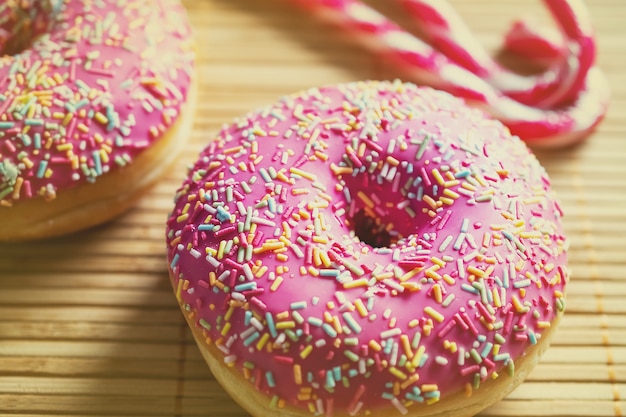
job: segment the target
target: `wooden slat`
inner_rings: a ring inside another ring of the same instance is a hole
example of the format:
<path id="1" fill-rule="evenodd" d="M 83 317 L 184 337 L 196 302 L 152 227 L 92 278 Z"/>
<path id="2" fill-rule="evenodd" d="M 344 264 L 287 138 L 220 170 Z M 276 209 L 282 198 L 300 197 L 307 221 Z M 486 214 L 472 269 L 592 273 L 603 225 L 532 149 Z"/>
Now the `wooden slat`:
<path id="1" fill-rule="evenodd" d="M 182 0 L 189 11 L 198 42 L 199 101 L 190 140 L 171 171 L 127 213 L 105 225 L 64 238 L 21 244 L 0 244 L 0 415 L 9 417 L 78 416 L 93 417 L 192 416 L 243 417 L 249 416 L 220 388 L 199 353 L 172 293 L 165 262 L 164 225 L 173 197 L 189 163 L 224 124 L 246 112 L 274 102 L 278 97 L 312 86 L 369 78 L 391 78 L 405 75 L 393 65 L 351 44 L 335 31 L 287 7 L 285 0 Z M 626 3 L 621 0 L 587 1 L 597 30 L 599 44 L 597 62 L 607 74 L 612 90 L 611 108 L 592 138 L 581 145 L 555 151 L 537 149 L 537 155 L 548 171 L 565 213 L 564 224 L 570 243 L 570 267 L 573 272 L 568 291 L 567 310 L 550 348 L 524 384 L 502 401 L 479 414 L 484 417 L 617 417 L 626 415 L 626 181 L 626 117 L 626 57 L 624 53 Z M 531 13 L 547 24 L 553 23 L 540 1 L 450 0 L 489 49 L 496 50 L 511 19 Z M 389 0 L 366 0 L 370 4 L 392 14 L 404 24 L 410 23 Z"/>

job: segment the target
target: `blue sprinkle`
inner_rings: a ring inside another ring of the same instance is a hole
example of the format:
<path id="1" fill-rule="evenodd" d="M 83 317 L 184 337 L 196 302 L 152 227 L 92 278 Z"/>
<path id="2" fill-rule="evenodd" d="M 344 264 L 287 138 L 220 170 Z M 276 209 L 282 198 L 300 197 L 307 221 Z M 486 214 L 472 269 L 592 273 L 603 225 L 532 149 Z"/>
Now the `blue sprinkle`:
<path id="1" fill-rule="evenodd" d="M 36 119 L 28 118 L 23 122 L 28 126 L 43 126 L 44 124 L 44 120 L 42 119 Z"/>
<path id="2" fill-rule="evenodd" d="M 323 323 L 322 328 L 329 337 L 334 338 L 337 336 L 337 332 L 335 330 L 331 325 L 327 323 Z"/>
<path id="3" fill-rule="evenodd" d="M 337 366 L 332 369 L 334 378 L 336 381 L 340 381 L 341 379 L 341 368 L 338 366 Z"/>
<path id="4" fill-rule="evenodd" d="M 468 170 L 462 170 L 464 171 L 460 171 L 456 173 L 455 173 L 454 177 L 457 179 L 469 177 L 468 176 L 472 173 Z"/>
<path id="5" fill-rule="evenodd" d="M 240 284 L 239 284 L 234 287 L 234 291 L 241 292 L 251 290 L 253 290 L 257 288 L 257 286 L 256 282 L 252 281 L 253 282 L 247 282 Z"/>
<path id="6" fill-rule="evenodd" d="M 218 206 L 217 209 L 217 213 L 216 217 L 222 222 L 224 222 L 230 220 L 230 213 L 221 206 Z"/>
<path id="7" fill-rule="evenodd" d="M 170 264 L 170 269 L 174 269 L 179 260 L 180 256 L 178 253 L 176 253 L 173 258 Z"/>
<path id="8" fill-rule="evenodd" d="M 257 331 L 254 332 L 254 333 L 245 339 L 243 343 L 246 347 L 252 344 L 254 341 L 260 337 L 260 333 Z"/>
<path id="9" fill-rule="evenodd" d="M 493 347 L 493 343 L 490 342 L 486 343 L 486 344 L 481 352 L 481 357 L 486 358 L 492 349 Z"/>
<path id="10" fill-rule="evenodd" d="M 270 312 L 266 312 L 265 316 L 266 318 L 267 325 L 270 332 L 270 335 L 275 339 L 278 335 L 275 325 L 273 317 Z"/>
<path id="11" fill-rule="evenodd" d="M 308 306 L 307 305 L 306 301 L 297 301 L 299 302 L 294 302 L 290 304 L 290 308 L 293 310 L 304 309 Z"/>
<path id="12" fill-rule="evenodd" d="M 101 159 L 99 151 L 93 151 L 92 155 L 93 157 L 94 163 L 94 167 L 97 174 L 98 175 L 102 175 L 103 172 L 102 169 Z"/>
<path id="13" fill-rule="evenodd" d="M 37 178 L 43 178 L 47 168 L 48 162 L 47 160 L 42 160 L 40 163 L 39 168 L 37 174 Z"/>
<path id="14" fill-rule="evenodd" d="M 335 380 L 333 377 L 333 376 L 332 372 L 327 371 L 326 374 L 326 382 L 325 386 L 329 388 L 333 388 L 336 386 L 335 381 Z"/>

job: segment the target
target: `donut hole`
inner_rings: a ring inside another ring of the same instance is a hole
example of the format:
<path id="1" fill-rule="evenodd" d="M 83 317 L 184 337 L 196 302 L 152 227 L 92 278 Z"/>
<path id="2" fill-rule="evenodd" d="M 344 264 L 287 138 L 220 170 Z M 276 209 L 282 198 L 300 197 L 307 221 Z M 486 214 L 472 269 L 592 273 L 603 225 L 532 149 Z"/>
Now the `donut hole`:
<path id="1" fill-rule="evenodd" d="M 50 1 L 34 2 L 37 4 L 30 4 L 31 2 L 26 1 L 15 4 L 11 4 L 5 8 L 0 16 L 4 23 L 0 25 L 0 53 L 4 56 L 16 56 L 29 49 L 31 49 L 36 40 L 51 30 L 51 26 L 53 9 Z"/>
<path id="2" fill-rule="evenodd" d="M 395 233 L 390 232 L 389 228 L 390 224 L 384 224 L 380 219 L 373 216 L 365 210 L 361 210 L 355 214 L 352 220 L 355 234 L 361 242 L 365 243 L 373 247 L 378 248 L 389 247 L 398 240 L 394 238 Z"/>
<path id="3" fill-rule="evenodd" d="M 401 241 L 417 233 L 420 220 L 412 211 L 406 209 L 406 199 L 398 190 L 390 190 L 389 184 L 376 184 L 375 179 L 364 175 L 349 178 L 345 183 L 355 197 L 350 203 L 346 212 L 345 222 L 350 232 L 363 243 L 375 248 L 388 248 L 393 247 Z"/>

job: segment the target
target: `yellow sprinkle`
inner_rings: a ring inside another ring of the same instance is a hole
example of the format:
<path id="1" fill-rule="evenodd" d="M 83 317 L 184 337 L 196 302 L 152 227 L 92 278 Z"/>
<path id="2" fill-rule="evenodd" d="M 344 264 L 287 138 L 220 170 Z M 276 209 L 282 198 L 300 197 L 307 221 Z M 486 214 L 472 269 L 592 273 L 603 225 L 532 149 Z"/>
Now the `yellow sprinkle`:
<path id="1" fill-rule="evenodd" d="M 224 154 L 228 154 L 235 153 L 239 152 L 244 149 L 243 146 L 239 145 L 241 146 L 237 146 L 229 148 L 224 149 L 223 152 Z"/>
<path id="2" fill-rule="evenodd" d="M 264 137 L 268 135 L 266 131 L 257 126 L 252 129 L 252 132 L 255 136 Z"/>
<path id="3" fill-rule="evenodd" d="M 512 303 L 515 309 L 518 313 L 522 313 L 526 311 L 526 307 L 522 304 L 516 295 L 512 295 L 511 300 Z"/>
<path id="4" fill-rule="evenodd" d="M 283 278 L 280 276 L 278 276 L 272 283 L 270 287 L 270 289 L 272 292 L 277 290 L 279 288 L 283 281 Z"/>
<path id="5" fill-rule="evenodd" d="M 319 255 L 322 263 L 327 268 L 331 266 L 332 262 L 328 256 L 326 252 L 320 251 Z"/>
<path id="6" fill-rule="evenodd" d="M 357 194 L 357 195 L 369 208 L 373 208 L 375 207 L 375 203 L 362 191 L 358 191 Z"/>
<path id="7" fill-rule="evenodd" d="M 431 307 L 429 306 L 428 306 L 424 308 L 424 312 L 438 322 L 442 322 L 444 320 L 444 316 L 440 313 Z"/>
<path id="8" fill-rule="evenodd" d="M 294 380 L 296 385 L 301 385 L 302 383 L 302 377 L 301 366 L 297 364 L 295 364 L 293 368 L 294 374 Z"/>
<path id="9" fill-rule="evenodd" d="M 312 345 L 308 345 L 300 352 L 300 356 L 302 359 L 306 359 L 313 349 L 313 347 Z"/>
<path id="10" fill-rule="evenodd" d="M 289 318 L 290 316 L 290 312 L 286 310 L 276 314 L 275 316 L 277 320 L 284 320 Z"/>
<path id="11" fill-rule="evenodd" d="M 461 185 L 461 187 L 468 190 L 469 191 L 476 191 L 476 187 L 475 187 L 471 184 L 467 182 L 463 182 Z"/>
<path id="12" fill-rule="evenodd" d="M 344 289 L 350 289 L 360 287 L 364 287 L 368 286 L 368 280 L 365 278 L 360 278 L 360 279 L 349 281 L 344 283 L 343 286 Z"/>
<path id="13" fill-rule="evenodd" d="M 471 265 L 467 267 L 467 272 L 470 274 L 480 278 L 484 276 L 485 272 L 477 268 L 472 265 Z"/>
<path id="14" fill-rule="evenodd" d="M 379 352 L 382 350 L 382 346 L 377 342 L 374 340 L 370 340 L 370 341 L 368 344 L 369 348 L 375 351 L 375 352 Z"/>
<path id="15" fill-rule="evenodd" d="M 105 115 L 100 112 L 96 112 L 94 116 L 94 119 L 98 122 L 102 124 L 106 124 L 108 123 L 108 119 Z"/>
<path id="16" fill-rule="evenodd" d="M 432 288 L 433 290 L 433 294 L 434 298 L 437 303 L 441 304 L 443 300 L 442 296 L 442 292 L 441 288 L 439 284 L 435 284 Z"/>
<path id="17" fill-rule="evenodd" d="M 475 175 L 474 177 L 479 183 L 481 185 L 484 187 L 488 187 L 488 184 L 484 178 L 480 175 Z"/>
<path id="18" fill-rule="evenodd" d="M 513 220 L 514 218 L 514 216 L 510 213 L 506 211 L 502 211 L 501 214 L 505 219 L 509 220 Z"/>
<path id="19" fill-rule="evenodd" d="M 497 288 L 493 288 L 492 291 L 493 299 L 493 303 L 495 307 L 502 307 L 501 301 L 498 289 Z"/>
<path id="20" fill-rule="evenodd" d="M 419 346 L 416 352 L 411 361 L 411 365 L 415 368 L 420 364 L 422 358 L 424 353 L 425 353 L 425 347 L 426 346 L 423 345 Z"/>
<path id="21" fill-rule="evenodd" d="M 263 348 L 269 340 L 270 338 L 270 334 L 268 333 L 264 333 L 256 344 L 256 349 L 259 351 L 263 349 Z"/>
<path id="22" fill-rule="evenodd" d="M 449 180 L 444 183 L 444 187 L 447 189 L 451 187 L 452 187 L 456 186 L 460 184 L 460 181 L 458 180 Z"/>
<path id="23" fill-rule="evenodd" d="M 319 270 L 317 269 L 313 266 L 309 266 L 306 270 L 309 274 L 315 277 L 319 276 Z"/>
<path id="24" fill-rule="evenodd" d="M 433 210 L 437 210 L 438 208 L 437 202 L 431 197 L 430 196 L 425 194 L 422 199 L 422 200 L 430 206 Z M 435 214 L 434 212 L 433 215 Z M 430 216 L 433 217 L 435 216 Z"/>
<path id="25" fill-rule="evenodd" d="M 226 336 L 228 333 L 231 327 L 231 323 L 229 322 L 227 322 L 222 329 L 221 334 L 222 336 Z"/>
<path id="26" fill-rule="evenodd" d="M 444 274 L 442 277 L 443 281 L 450 285 L 454 285 L 455 283 L 455 279 L 453 278 L 448 274 Z"/>
<path id="27" fill-rule="evenodd" d="M 427 269 L 424 273 L 426 277 L 433 279 L 437 281 L 441 280 L 442 276 L 438 273 L 436 271 L 441 268 L 437 265 L 433 265 L 433 266 Z"/>
<path id="28" fill-rule="evenodd" d="M 353 170 L 351 167 L 347 167 L 339 166 L 333 163 L 331 163 L 331 171 L 332 169 L 334 175 L 337 176 L 344 174 L 348 174 L 348 175 L 352 174 Z"/>
<path id="29" fill-rule="evenodd" d="M 332 201 L 332 196 L 329 195 L 323 192 L 319 192 L 318 195 L 325 200 L 330 201 L 328 202 Z"/>
<path id="30" fill-rule="evenodd" d="M 408 325 L 410 329 L 411 328 L 414 328 L 418 326 L 419 324 L 419 320 L 415 319 L 414 319 L 410 321 Z"/>
<path id="31" fill-rule="evenodd" d="M 540 231 L 523 231 L 518 235 L 522 238 L 530 239 L 531 238 L 541 238 L 542 235 Z"/>
<path id="32" fill-rule="evenodd" d="M 454 199 L 442 196 L 442 197 L 439 198 L 439 201 L 444 204 L 450 206 L 454 204 Z"/>
<path id="33" fill-rule="evenodd" d="M 424 392 L 433 392 L 438 390 L 438 385 L 436 384 L 423 384 L 421 387 L 421 391 Z"/>
<path id="34" fill-rule="evenodd" d="M 442 186 L 445 184 L 445 181 L 439 170 L 436 168 L 435 168 L 431 171 L 433 176 L 439 185 Z"/>
<path id="35" fill-rule="evenodd" d="M 256 278 L 260 278 L 267 272 L 268 268 L 268 267 L 264 265 L 257 269 L 257 270 L 254 274 L 254 275 Z"/>
<path id="36" fill-rule="evenodd" d="M 328 155 L 318 150 L 314 152 L 314 154 L 323 161 L 327 161 L 329 157 L 328 156 Z"/>
<path id="37" fill-rule="evenodd" d="M 279 241 L 275 241 L 273 242 L 264 242 L 262 246 L 258 248 L 253 249 L 253 253 L 260 253 L 269 251 L 273 251 L 285 248 L 285 244 L 283 242 Z"/>
<path id="38" fill-rule="evenodd" d="M 408 379 L 407 378 L 407 375 L 401 371 L 394 367 L 390 367 L 389 370 L 390 373 L 399 379 L 404 380 Z"/>
<path id="39" fill-rule="evenodd" d="M 223 258 L 226 245 L 226 240 L 221 240 L 219 244 L 217 256 L 217 259 L 221 260 Z"/>
<path id="40" fill-rule="evenodd" d="M 313 236 L 312 241 L 316 243 L 327 244 L 328 242 L 328 241 L 327 237 L 323 236 Z"/>
<path id="41" fill-rule="evenodd" d="M 291 173 L 313 181 L 317 179 L 316 175 L 306 171 L 300 169 L 295 167 L 291 167 L 290 170 Z"/>
<path id="42" fill-rule="evenodd" d="M 183 288 L 184 281 L 183 279 L 179 279 L 176 292 L 176 297 L 179 302 L 181 301 L 182 288 Z"/>
<path id="43" fill-rule="evenodd" d="M 400 163 L 400 161 L 399 161 L 395 158 L 390 155 L 386 157 L 386 162 L 393 166 L 398 166 Z"/>
<path id="44" fill-rule="evenodd" d="M 419 380 L 419 374 L 415 373 L 408 378 L 408 379 L 403 382 L 402 383 L 400 386 L 401 389 L 405 389 L 411 385 Z"/>
<path id="45" fill-rule="evenodd" d="M 321 266 L 322 262 L 320 256 L 320 250 L 318 247 L 314 247 L 313 250 L 313 264 L 317 267 Z"/>
<path id="46" fill-rule="evenodd" d="M 402 283 L 408 280 L 418 274 L 421 270 L 421 268 L 414 268 L 402 275 L 399 279 Z M 382 279 L 389 278 L 393 276 L 394 275 L 390 275 L 392 276 L 380 278 Z M 376 276 L 377 280 L 379 279 L 378 275 L 377 277 Z"/>
<path id="47" fill-rule="evenodd" d="M 430 258 L 431 262 L 432 262 L 442 268 L 446 266 L 446 262 L 437 257 L 434 257 L 434 256 Z"/>
<path id="48" fill-rule="evenodd" d="M 401 282 L 401 286 L 406 290 L 410 292 L 413 292 L 421 290 L 421 286 L 419 283 L 415 282 Z"/>
<path id="49" fill-rule="evenodd" d="M 406 334 L 402 334 L 400 337 L 400 341 L 406 356 L 409 360 L 413 358 L 413 353 L 409 339 L 409 338 Z"/>
<path id="50" fill-rule="evenodd" d="M 354 302 L 355 307 L 357 311 L 361 317 L 367 317 L 368 313 L 367 309 L 366 308 L 361 299 L 356 299 Z"/>
<path id="51" fill-rule="evenodd" d="M 289 329 L 297 327 L 295 321 L 283 321 L 275 324 L 276 329 L 282 330 L 285 329 Z"/>
<path id="52" fill-rule="evenodd" d="M 393 278 L 394 276 L 394 275 L 393 271 L 391 271 L 387 272 L 374 274 L 372 275 L 379 281 L 384 280 L 382 279 Z"/>

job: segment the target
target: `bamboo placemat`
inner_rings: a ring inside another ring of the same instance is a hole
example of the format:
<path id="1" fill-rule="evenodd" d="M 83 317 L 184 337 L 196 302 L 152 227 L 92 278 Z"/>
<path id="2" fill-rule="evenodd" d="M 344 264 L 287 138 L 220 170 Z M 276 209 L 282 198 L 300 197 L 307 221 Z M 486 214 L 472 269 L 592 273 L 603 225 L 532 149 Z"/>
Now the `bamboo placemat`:
<path id="1" fill-rule="evenodd" d="M 369 78 L 389 78 L 400 75 L 373 56 L 347 44 L 333 31 L 275 1 L 241 0 L 185 0 L 197 35 L 202 88 L 191 143 L 172 172 L 131 211 L 109 224 L 67 238 L 26 244 L 0 245 L 0 416 L 192 416 L 241 417 L 248 415 L 228 398 L 212 377 L 192 341 L 169 286 L 164 259 L 164 222 L 173 193 L 200 148 L 224 122 L 285 94 L 310 86 Z M 570 149 L 537 154 L 551 175 L 566 213 L 565 225 L 571 241 L 571 264 L 574 274 L 569 290 L 568 310 L 550 350 L 528 380 L 505 400 L 485 411 L 482 416 L 621 416 L 626 414 L 626 188 L 626 122 L 622 115 L 626 110 L 626 22 L 626 3 L 622 0 L 588 0 L 599 37 L 599 63 L 611 79 L 613 98 L 606 120 L 586 143 Z M 508 21 L 514 16 L 529 13 L 547 18 L 539 1 L 457 0 L 453 2 L 489 48 L 496 48 Z"/>

